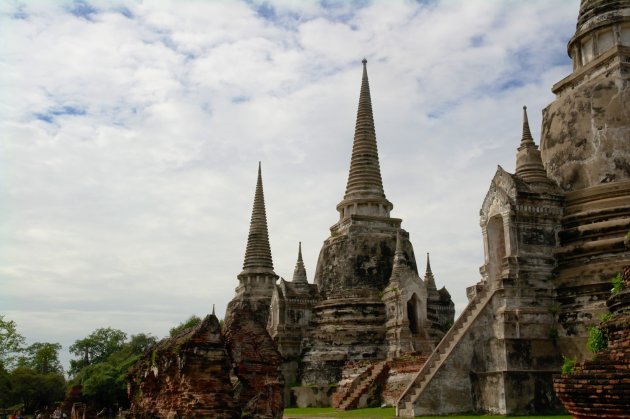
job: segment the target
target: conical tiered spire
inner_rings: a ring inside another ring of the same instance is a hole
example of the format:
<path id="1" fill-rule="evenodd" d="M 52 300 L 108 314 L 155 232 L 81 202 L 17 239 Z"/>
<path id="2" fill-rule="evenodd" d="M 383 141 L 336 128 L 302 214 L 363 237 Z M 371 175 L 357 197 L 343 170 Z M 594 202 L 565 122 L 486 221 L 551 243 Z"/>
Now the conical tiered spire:
<path id="1" fill-rule="evenodd" d="M 403 240 L 402 235 L 400 230 L 398 229 L 396 239 L 396 246 L 394 258 L 393 269 L 392 277 L 395 278 L 408 267 L 406 258 L 404 253 L 402 244 Z"/>
<path id="2" fill-rule="evenodd" d="M 515 174 L 524 181 L 530 183 L 550 183 L 544 168 L 539 150 L 533 139 L 529 126 L 526 105 L 523 108 L 523 116 L 522 139 L 518 148 Z"/>
<path id="3" fill-rule="evenodd" d="M 526 147 L 536 147 L 530 129 L 528 121 L 527 108 L 526 106 L 523 106 L 523 120 L 522 135 L 521 144 L 519 149 Z"/>
<path id="4" fill-rule="evenodd" d="M 292 282 L 295 283 L 308 283 L 307 278 L 306 272 L 302 257 L 301 242 L 299 242 L 298 259 L 294 271 Z"/>
<path id="5" fill-rule="evenodd" d="M 355 130 L 350 170 L 344 198 L 371 196 L 385 198 L 380 170 L 370 92 L 366 66 L 367 60 L 363 59 L 363 74 Z"/>
<path id="6" fill-rule="evenodd" d="M 427 289 L 437 289 L 435 282 L 434 276 L 431 269 L 430 262 L 429 253 L 427 252 L 426 270 L 425 275 L 425 283 L 427 287 Z"/>
<path id="7" fill-rule="evenodd" d="M 259 162 L 257 183 L 256 188 L 248 238 L 243 267 L 243 271 L 240 275 L 251 273 L 266 273 L 274 275 L 272 258 L 269 241 L 264 198 L 260 163 Z"/>
<path id="8" fill-rule="evenodd" d="M 366 64 L 367 60 L 363 59 L 363 73 L 356 122 L 350 169 L 344 199 L 337 207 L 342 219 L 351 214 L 347 211 L 343 212 L 344 208 L 352 206 L 358 202 L 366 208 L 371 208 L 368 213 L 363 211 L 364 215 L 389 216 L 389 212 L 394 206 L 386 199 L 382 183 L 370 93 Z"/>

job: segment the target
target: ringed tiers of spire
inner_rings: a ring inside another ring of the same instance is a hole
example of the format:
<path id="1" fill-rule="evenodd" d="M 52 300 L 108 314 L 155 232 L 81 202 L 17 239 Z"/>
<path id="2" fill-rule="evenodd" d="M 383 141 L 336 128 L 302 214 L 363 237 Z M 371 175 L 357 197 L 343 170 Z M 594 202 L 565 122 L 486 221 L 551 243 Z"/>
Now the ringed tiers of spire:
<path id="1" fill-rule="evenodd" d="M 344 199 L 337 206 L 341 220 L 354 214 L 383 217 L 388 217 L 393 205 L 386 199 L 383 187 L 379 161 L 370 91 L 366 65 L 368 60 L 363 59 L 363 73 L 355 129 L 350 168 Z"/>
<path id="2" fill-rule="evenodd" d="M 301 242 L 299 242 L 298 257 L 294 271 L 292 281 L 294 283 L 304 283 L 302 284 L 308 283 L 307 278 L 305 267 L 302 256 L 301 246 Z"/>
<path id="3" fill-rule="evenodd" d="M 242 272 L 239 277 L 246 276 L 251 274 L 276 276 L 273 267 L 272 257 L 270 248 L 264 197 L 260 162 L 259 161 L 258 174 L 251 220 Z"/>
<path id="4" fill-rule="evenodd" d="M 522 136 L 520 144 L 517 150 L 516 167 L 515 174 L 524 181 L 530 183 L 534 182 L 541 183 L 551 183 L 543 165 L 540 152 L 532 137 L 528 122 L 527 107 L 523 105 L 523 119 Z"/>
<path id="5" fill-rule="evenodd" d="M 431 269 L 430 262 L 429 253 L 427 252 L 426 270 L 425 275 L 425 283 L 428 289 L 430 289 L 437 290 L 437 289 L 434 276 Z"/>
<path id="6" fill-rule="evenodd" d="M 407 260 L 404 253 L 402 245 L 403 239 L 400 229 L 397 232 L 396 241 L 396 245 L 394 258 L 392 278 L 395 279 L 401 274 L 407 270 Z"/>

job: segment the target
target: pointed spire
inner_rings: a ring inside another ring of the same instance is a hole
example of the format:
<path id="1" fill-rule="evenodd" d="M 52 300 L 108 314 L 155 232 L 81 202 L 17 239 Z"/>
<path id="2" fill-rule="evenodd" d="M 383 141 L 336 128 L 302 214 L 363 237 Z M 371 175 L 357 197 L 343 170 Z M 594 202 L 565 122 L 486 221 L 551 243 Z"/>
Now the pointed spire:
<path id="1" fill-rule="evenodd" d="M 365 215 L 382 216 L 388 217 L 393 205 L 386 199 L 383 187 L 379 161 L 370 91 L 366 65 L 368 60 L 363 59 L 363 73 L 355 129 L 350 167 L 344 199 L 336 206 L 342 219 L 350 215 L 356 210 L 355 203 L 361 200 L 361 205 L 365 206 L 367 211 L 360 212 Z M 353 208 L 349 212 L 347 208 Z"/>
<path id="2" fill-rule="evenodd" d="M 215 304 L 213 304 L 212 307 L 212 316 L 215 316 Z"/>
<path id="3" fill-rule="evenodd" d="M 261 165 L 259 161 L 257 184 L 256 188 L 250 226 L 243 267 L 243 271 L 240 275 L 251 273 L 266 273 L 274 275 L 272 258 L 269 241 L 266 215 L 261 172 Z"/>
<path id="4" fill-rule="evenodd" d="M 307 278 L 306 272 L 302 257 L 301 242 L 299 242 L 298 259 L 294 271 L 292 282 L 297 283 L 308 283 Z"/>
<path id="5" fill-rule="evenodd" d="M 403 249 L 403 240 L 400 228 L 397 232 L 396 241 L 396 245 L 394 258 L 393 269 L 392 277 L 395 277 L 404 270 L 408 268 L 407 261 Z"/>
<path id="6" fill-rule="evenodd" d="M 539 150 L 533 139 L 529 126 L 526 105 L 523 108 L 523 117 L 522 136 L 520 144 L 517 150 L 516 169 L 515 174 L 524 181 L 530 183 L 544 183 L 551 184 L 544 167 Z"/>
<path id="7" fill-rule="evenodd" d="M 519 150 L 526 147 L 536 147 L 530 129 L 528 121 L 527 108 L 526 106 L 523 106 L 523 120 L 522 135 L 521 144 Z"/>
<path id="8" fill-rule="evenodd" d="M 367 195 L 385 199 L 380 169 L 370 91 L 366 65 L 368 60 L 363 59 L 363 71 L 359 102 L 357 113 L 351 162 L 346 191 L 344 198 L 361 197 Z"/>
<path id="9" fill-rule="evenodd" d="M 427 252 L 426 270 L 425 275 L 425 283 L 427 287 L 427 289 L 437 289 L 435 282 L 434 276 L 431 269 L 430 262 L 429 253 Z"/>

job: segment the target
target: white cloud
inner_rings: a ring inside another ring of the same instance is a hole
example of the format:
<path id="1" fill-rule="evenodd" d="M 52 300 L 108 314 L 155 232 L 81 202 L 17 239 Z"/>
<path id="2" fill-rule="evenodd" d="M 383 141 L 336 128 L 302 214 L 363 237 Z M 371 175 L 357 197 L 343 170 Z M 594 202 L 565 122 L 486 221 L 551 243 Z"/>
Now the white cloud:
<path id="1" fill-rule="evenodd" d="M 376 2 L 371 3 L 279 1 L 270 2 L 88 2 L 78 9 L 77 3 L 3 2 L 0 8 L 0 133 L 0 234 L 2 238 L 0 307 L 31 341 L 60 341 L 66 346 L 98 327 L 113 326 L 130 333 L 147 332 L 160 336 L 191 314 L 205 315 L 215 303 L 220 316 L 233 295 L 245 248 L 258 160 L 262 161 L 270 238 L 277 273 L 290 279 L 294 266 L 298 241 L 302 241 L 308 276 L 312 280 L 320 246 L 338 217 L 335 207 L 344 194 L 360 83 L 362 57 L 367 58 L 385 190 L 411 236 L 420 270 L 424 270 L 424 255 L 429 250 L 438 284 L 447 286 L 460 310 L 466 302 L 464 288 L 477 282 L 483 257 L 477 213 L 497 164 L 512 171 L 520 131 L 521 105 L 528 105 L 531 127 L 538 140 L 542 108 L 553 99 L 549 87 L 571 71 L 565 46 L 574 29 L 579 1 L 500 1 Z"/>

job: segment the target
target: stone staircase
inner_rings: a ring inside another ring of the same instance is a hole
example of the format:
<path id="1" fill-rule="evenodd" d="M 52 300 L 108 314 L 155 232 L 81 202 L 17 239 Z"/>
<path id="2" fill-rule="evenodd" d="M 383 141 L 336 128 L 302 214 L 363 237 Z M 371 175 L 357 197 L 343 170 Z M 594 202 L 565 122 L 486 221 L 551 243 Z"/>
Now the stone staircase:
<path id="1" fill-rule="evenodd" d="M 361 397 L 368 392 L 373 385 L 380 380 L 384 381 L 386 379 L 389 369 L 386 361 L 382 361 L 371 365 L 364 371 L 356 377 L 347 385 L 339 388 L 337 392 L 332 397 L 332 406 L 337 409 L 342 410 L 356 409 L 359 404 Z"/>
<path id="2" fill-rule="evenodd" d="M 480 288 L 477 293 L 447 333 L 440 342 L 422 368 L 416 375 L 403 393 L 401 397 L 396 404 L 397 416 L 406 417 L 414 417 L 414 404 L 426 388 L 436 373 L 448 358 L 455 347 L 459 342 L 471 325 L 491 299 L 496 290 L 487 284 Z"/>

